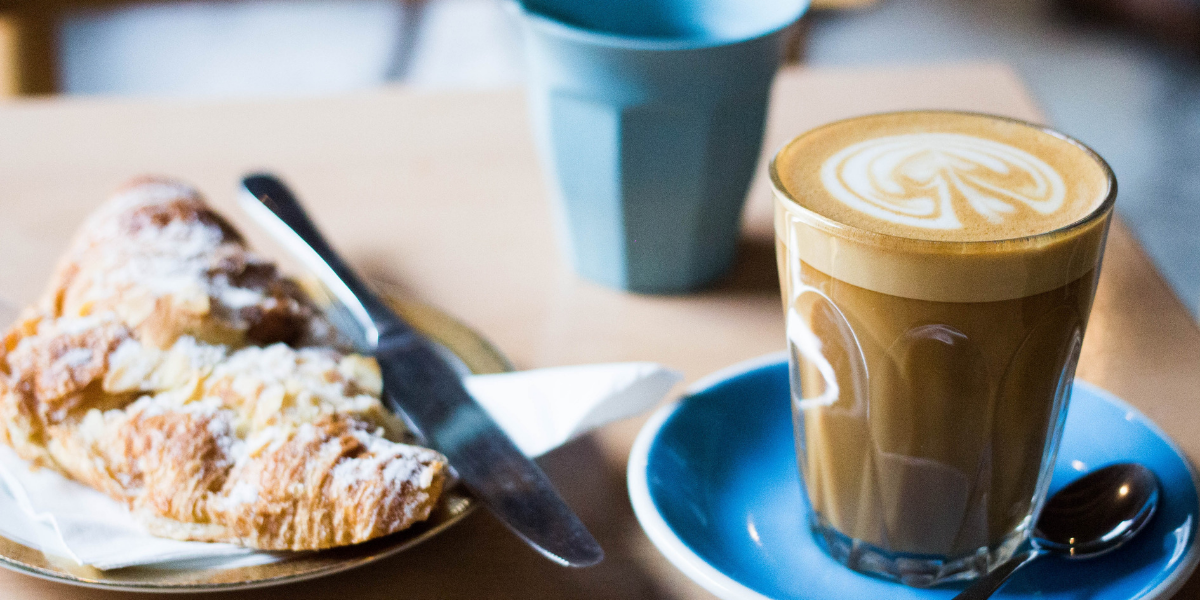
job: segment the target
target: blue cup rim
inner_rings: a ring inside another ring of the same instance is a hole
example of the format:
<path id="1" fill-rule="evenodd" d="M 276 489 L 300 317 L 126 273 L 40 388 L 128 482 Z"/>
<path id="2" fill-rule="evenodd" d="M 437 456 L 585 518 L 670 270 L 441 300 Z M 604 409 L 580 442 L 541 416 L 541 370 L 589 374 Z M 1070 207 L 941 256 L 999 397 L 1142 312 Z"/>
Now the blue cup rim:
<path id="1" fill-rule="evenodd" d="M 513 14 L 525 19 L 546 33 L 580 43 L 612 48 L 634 50 L 669 51 L 694 50 L 727 47 L 769 37 L 793 25 L 810 8 L 811 0 L 801 0 L 795 14 L 770 29 L 739 37 L 721 38 L 665 38 L 624 35 L 593 30 L 569 24 L 537 12 L 528 10 L 520 0 L 505 0 L 504 4 Z"/>

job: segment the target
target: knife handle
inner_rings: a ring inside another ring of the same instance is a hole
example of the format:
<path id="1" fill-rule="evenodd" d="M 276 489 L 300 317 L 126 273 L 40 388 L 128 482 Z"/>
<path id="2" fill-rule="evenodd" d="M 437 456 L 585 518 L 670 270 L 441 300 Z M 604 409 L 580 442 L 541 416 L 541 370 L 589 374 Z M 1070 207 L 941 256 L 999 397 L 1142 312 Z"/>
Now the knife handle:
<path id="1" fill-rule="evenodd" d="M 241 205 L 304 262 L 306 267 L 312 271 L 348 309 L 363 330 L 368 350 L 374 350 L 380 338 L 411 335 L 413 331 L 410 326 L 395 317 L 391 310 L 357 275 L 340 257 L 320 233 L 297 200 L 283 183 L 272 175 L 259 173 L 246 176 L 242 182 L 244 192 L 241 197 Z"/>

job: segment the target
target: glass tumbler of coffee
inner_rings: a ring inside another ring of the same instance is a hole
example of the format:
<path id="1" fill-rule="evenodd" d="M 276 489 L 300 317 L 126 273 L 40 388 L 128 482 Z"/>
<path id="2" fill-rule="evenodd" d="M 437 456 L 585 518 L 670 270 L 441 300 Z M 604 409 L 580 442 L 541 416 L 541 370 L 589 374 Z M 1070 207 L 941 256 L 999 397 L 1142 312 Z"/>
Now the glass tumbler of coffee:
<path id="1" fill-rule="evenodd" d="M 829 124 L 795 138 L 776 155 L 770 170 L 774 189 L 777 255 L 786 319 L 796 445 L 814 533 L 833 558 L 855 569 L 919 586 L 979 576 L 1006 559 L 1026 540 L 1046 496 L 1117 191 L 1113 172 L 1099 156 L 1078 142 L 1044 127 L 989 115 L 936 111 L 870 115 Z"/>

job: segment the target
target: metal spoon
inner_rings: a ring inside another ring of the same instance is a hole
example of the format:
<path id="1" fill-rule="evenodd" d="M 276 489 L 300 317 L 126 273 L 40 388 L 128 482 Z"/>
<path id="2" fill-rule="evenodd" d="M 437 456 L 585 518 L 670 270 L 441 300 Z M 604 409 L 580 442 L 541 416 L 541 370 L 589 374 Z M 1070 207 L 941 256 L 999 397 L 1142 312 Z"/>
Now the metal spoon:
<path id="1" fill-rule="evenodd" d="M 1160 497 L 1158 479 L 1148 468 L 1132 463 L 1122 463 L 1108 466 L 1092 472 L 1067 485 L 1048 500 L 1038 520 L 1031 542 L 1032 549 L 1018 553 L 957 595 L 953 600 L 985 600 L 1001 587 L 1015 571 L 1039 557 L 1052 552 L 1064 554 L 1071 558 L 1091 558 L 1113 550 L 1139 533 L 1155 513 Z"/>

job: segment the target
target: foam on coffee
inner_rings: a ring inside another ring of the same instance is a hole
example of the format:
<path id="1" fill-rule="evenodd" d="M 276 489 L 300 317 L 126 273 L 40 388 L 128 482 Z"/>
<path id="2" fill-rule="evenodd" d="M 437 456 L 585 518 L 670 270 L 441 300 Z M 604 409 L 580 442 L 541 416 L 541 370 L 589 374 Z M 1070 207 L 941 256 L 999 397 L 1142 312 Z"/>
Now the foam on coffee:
<path id="1" fill-rule="evenodd" d="M 781 203 L 777 227 L 795 218 L 810 224 L 813 232 L 787 245 L 807 263 L 839 279 L 872 290 L 916 299 L 968 302 L 1010 299 L 1057 288 L 1086 273 L 1095 262 L 1094 238 L 1104 234 L 1103 222 L 1079 223 L 1106 204 L 1115 185 L 1106 164 L 1082 145 L 1026 123 L 967 113 L 924 111 L 875 115 L 826 125 L 796 138 L 779 153 L 771 167 L 777 193 L 790 201 Z M 839 273 L 831 272 L 835 251 Z M 1030 238 L 1050 231 L 1057 234 Z"/>
<path id="2" fill-rule="evenodd" d="M 925 112 L 885 114 L 827 125 L 798 138 L 781 153 L 780 176 L 783 186 L 801 205 L 838 222 L 884 234 L 915 239 L 951 241 L 987 241 L 1023 237 L 1057 229 L 1083 218 L 1108 196 L 1108 179 L 1103 167 L 1090 152 L 1069 141 L 1023 123 L 964 113 Z M 791 163 L 792 156 L 803 156 L 803 162 Z"/>

